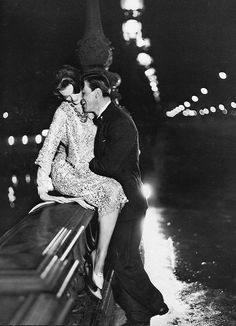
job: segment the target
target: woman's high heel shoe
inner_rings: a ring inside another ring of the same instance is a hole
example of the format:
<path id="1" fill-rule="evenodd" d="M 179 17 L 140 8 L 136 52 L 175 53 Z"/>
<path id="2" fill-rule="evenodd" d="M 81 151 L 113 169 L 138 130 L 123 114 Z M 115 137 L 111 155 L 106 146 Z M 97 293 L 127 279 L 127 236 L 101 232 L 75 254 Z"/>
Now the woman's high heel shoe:
<path id="1" fill-rule="evenodd" d="M 89 290 L 89 292 L 97 298 L 101 300 L 102 300 L 102 296 L 101 291 L 94 283 L 93 278 L 93 263 L 90 255 L 86 255 L 85 258 L 84 270 L 85 278 L 88 290 Z"/>
<path id="2" fill-rule="evenodd" d="M 100 300 L 102 300 L 102 296 L 101 291 L 98 287 L 95 291 L 93 290 L 92 289 L 88 284 L 88 288 L 92 295 L 93 295 Z"/>
<path id="3" fill-rule="evenodd" d="M 104 280 L 103 273 L 95 273 L 94 268 L 95 262 L 96 250 L 95 250 L 91 252 L 91 256 L 92 260 L 93 270 L 92 279 L 95 285 L 101 290 L 102 290 L 104 282 Z"/>

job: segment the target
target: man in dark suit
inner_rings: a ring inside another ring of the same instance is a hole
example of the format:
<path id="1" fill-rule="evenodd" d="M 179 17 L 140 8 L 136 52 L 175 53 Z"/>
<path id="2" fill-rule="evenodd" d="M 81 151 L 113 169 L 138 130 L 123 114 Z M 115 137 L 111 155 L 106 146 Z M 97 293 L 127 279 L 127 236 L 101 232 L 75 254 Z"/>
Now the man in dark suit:
<path id="1" fill-rule="evenodd" d="M 120 182 L 129 201 L 125 206 L 119 216 L 111 241 L 109 251 L 109 257 L 114 273 L 112 284 L 113 295 L 117 303 L 124 309 L 128 321 L 125 325 L 149 325 L 151 317 L 158 314 L 162 315 L 169 310 L 163 300 L 162 294 L 153 286 L 144 270 L 139 251 L 139 247 L 142 235 L 142 223 L 144 219 L 147 208 L 147 203 L 141 192 L 142 185 L 139 166 L 139 145 L 137 129 L 134 122 L 129 114 L 125 110 L 121 109 L 112 102 L 110 98 L 110 85 L 107 77 L 103 74 L 92 73 L 84 76 L 83 83 L 83 96 L 82 103 L 84 112 L 91 112 L 95 113 L 98 128 L 95 140 L 95 156 L 90 162 L 90 169 L 95 173 L 104 176 L 113 178 Z"/>

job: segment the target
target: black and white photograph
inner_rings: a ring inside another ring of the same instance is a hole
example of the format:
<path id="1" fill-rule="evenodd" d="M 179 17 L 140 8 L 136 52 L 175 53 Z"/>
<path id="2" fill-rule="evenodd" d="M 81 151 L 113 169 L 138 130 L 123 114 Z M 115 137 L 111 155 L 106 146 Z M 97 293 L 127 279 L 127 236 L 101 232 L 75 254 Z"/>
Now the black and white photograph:
<path id="1" fill-rule="evenodd" d="M 236 326 L 236 1 L 231 0 L 0 0 L 0 287 L 0 325 L 130 326 Z"/>

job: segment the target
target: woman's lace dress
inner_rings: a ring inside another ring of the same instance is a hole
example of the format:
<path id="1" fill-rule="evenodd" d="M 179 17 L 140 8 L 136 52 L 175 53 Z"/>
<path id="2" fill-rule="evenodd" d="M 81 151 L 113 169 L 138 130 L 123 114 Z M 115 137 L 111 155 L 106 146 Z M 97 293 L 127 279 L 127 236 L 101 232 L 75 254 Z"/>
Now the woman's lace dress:
<path id="1" fill-rule="evenodd" d="M 35 163 L 41 167 L 47 175 L 51 177 L 54 188 L 63 195 L 67 195 L 73 197 L 81 197 L 89 203 L 98 208 L 98 212 L 100 216 L 111 212 L 115 209 L 121 209 L 127 201 L 127 199 L 120 184 L 115 180 L 111 178 L 100 176 L 92 172 L 89 168 L 89 162 L 94 156 L 94 140 L 96 132 L 96 127 L 89 116 L 86 122 L 82 122 L 81 117 L 76 112 L 76 108 L 71 104 L 67 102 L 63 102 L 55 113 L 46 138 Z M 61 143 L 65 145 L 67 152 L 60 152 L 56 155 L 58 148 Z"/>

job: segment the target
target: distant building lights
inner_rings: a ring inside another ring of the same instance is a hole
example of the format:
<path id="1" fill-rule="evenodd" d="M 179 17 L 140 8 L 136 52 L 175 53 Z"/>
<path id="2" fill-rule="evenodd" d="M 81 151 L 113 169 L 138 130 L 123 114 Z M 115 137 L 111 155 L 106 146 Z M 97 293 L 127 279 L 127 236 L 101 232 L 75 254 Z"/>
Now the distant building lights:
<path id="1" fill-rule="evenodd" d="M 133 10 L 133 11 L 137 10 L 141 10 L 145 7 L 144 6 L 143 0 L 121 0 L 121 8 L 124 10 Z"/>
<path id="2" fill-rule="evenodd" d="M 155 81 L 151 81 L 150 84 L 151 87 L 156 87 L 156 82 Z"/>
<path id="3" fill-rule="evenodd" d="M 155 85 L 151 87 L 151 88 L 153 92 L 157 92 L 158 91 L 158 87 Z"/>
<path id="4" fill-rule="evenodd" d="M 28 136 L 24 135 L 22 138 L 22 142 L 25 146 L 28 142 Z"/>
<path id="5" fill-rule="evenodd" d="M 27 174 L 26 173 L 25 178 L 26 183 L 30 183 L 31 182 L 31 178 L 29 174 Z"/>
<path id="6" fill-rule="evenodd" d="M 211 112 L 214 113 L 216 112 L 216 108 L 213 106 L 211 106 L 210 109 Z"/>
<path id="7" fill-rule="evenodd" d="M 158 84 L 157 77 L 156 75 L 151 75 L 146 78 L 148 78 L 150 82 L 156 82 L 154 83 Z"/>
<path id="8" fill-rule="evenodd" d="M 192 95 L 192 100 L 193 102 L 197 102 L 199 100 L 198 97 L 194 95 L 193 97 Z"/>
<path id="9" fill-rule="evenodd" d="M 4 112 L 3 115 L 4 120 L 5 119 L 8 118 L 9 115 L 8 112 Z"/>
<path id="10" fill-rule="evenodd" d="M 190 102 L 186 101 L 184 102 L 184 106 L 188 108 L 189 107 L 191 106 Z"/>
<path id="11" fill-rule="evenodd" d="M 167 111 L 166 114 L 167 117 L 174 117 L 174 112 L 172 111 Z"/>
<path id="12" fill-rule="evenodd" d="M 206 94 L 208 93 L 208 90 L 205 88 L 201 88 L 201 93 L 205 95 Z"/>
<path id="13" fill-rule="evenodd" d="M 148 48 L 149 48 L 151 44 L 150 39 L 146 38 L 144 40 L 141 36 L 140 38 L 136 38 L 136 45 L 141 48 L 143 47 L 147 49 Z"/>
<path id="14" fill-rule="evenodd" d="M 142 37 L 142 33 L 141 32 L 142 28 L 142 24 L 136 20 L 134 19 L 130 19 L 123 23 L 122 28 L 123 32 L 123 36 L 126 41 L 128 41 L 132 39 L 136 39 Z"/>
<path id="15" fill-rule="evenodd" d="M 137 59 L 137 60 L 139 64 L 144 66 L 146 67 L 150 66 L 150 65 L 153 61 L 152 57 L 149 54 L 142 52 L 138 54 Z"/>
<path id="16" fill-rule="evenodd" d="M 158 91 L 154 91 L 153 94 L 154 97 L 158 102 L 160 98 L 160 92 Z"/>
<path id="17" fill-rule="evenodd" d="M 226 107 L 222 104 L 218 104 L 220 105 L 218 106 L 221 111 L 223 111 L 225 108 Z"/>
<path id="18" fill-rule="evenodd" d="M 16 176 L 17 175 L 12 175 L 12 182 L 15 186 L 16 185 L 18 184 L 18 180 Z"/>
<path id="19" fill-rule="evenodd" d="M 188 115 L 190 116 L 194 116 L 194 112 L 193 111 L 188 109 Z"/>
<path id="20" fill-rule="evenodd" d="M 231 102 L 231 106 L 232 108 L 236 108 L 236 102 Z"/>
<path id="21" fill-rule="evenodd" d="M 14 207 L 14 204 L 13 204 L 16 199 L 15 195 L 14 194 L 14 189 L 11 187 L 9 187 L 8 190 L 8 197 L 11 207 Z"/>
<path id="22" fill-rule="evenodd" d="M 155 82 L 150 85 L 155 99 L 157 102 L 160 101 L 160 94 L 159 90 L 157 86 L 158 82 L 155 69 L 149 66 L 153 63 L 153 59 L 147 52 L 147 51 L 151 45 L 151 42 L 149 38 L 143 38 L 142 31 L 142 24 L 140 20 L 140 16 L 142 15 L 144 8 L 144 0 L 120 0 L 121 7 L 124 11 L 124 13 L 126 20 L 122 25 L 123 36 L 124 40 L 128 43 L 132 40 L 131 45 L 135 45 L 139 48 L 141 52 L 137 55 L 137 59 L 136 59 L 138 63 L 146 68 L 145 74 L 148 79 L 150 83 Z"/>
<path id="23" fill-rule="evenodd" d="M 38 145 L 39 144 L 42 142 L 42 136 L 38 134 L 38 135 L 35 136 L 35 141 Z"/>
<path id="24" fill-rule="evenodd" d="M 8 139 L 8 143 L 10 146 L 14 145 L 15 141 L 15 138 L 12 136 L 11 135 Z"/>
<path id="25" fill-rule="evenodd" d="M 142 192 L 146 199 L 148 199 L 152 194 L 152 187 L 148 184 L 143 184 L 142 187 Z"/>
<path id="26" fill-rule="evenodd" d="M 148 78 L 149 77 L 155 74 L 156 72 L 157 71 L 153 68 L 148 68 L 150 69 L 145 70 L 145 74 Z"/>
<path id="27" fill-rule="evenodd" d="M 220 71 L 219 76 L 221 79 L 226 79 L 227 78 L 227 74 L 225 72 L 221 72 Z"/>
<path id="28" fill-rule="evenodd" d="M 43 129 L 41 133 L 42 135 L 42 136 L 46 137 L 48 133 L 48 129 L 44 129 L 44 131 Z"/>

